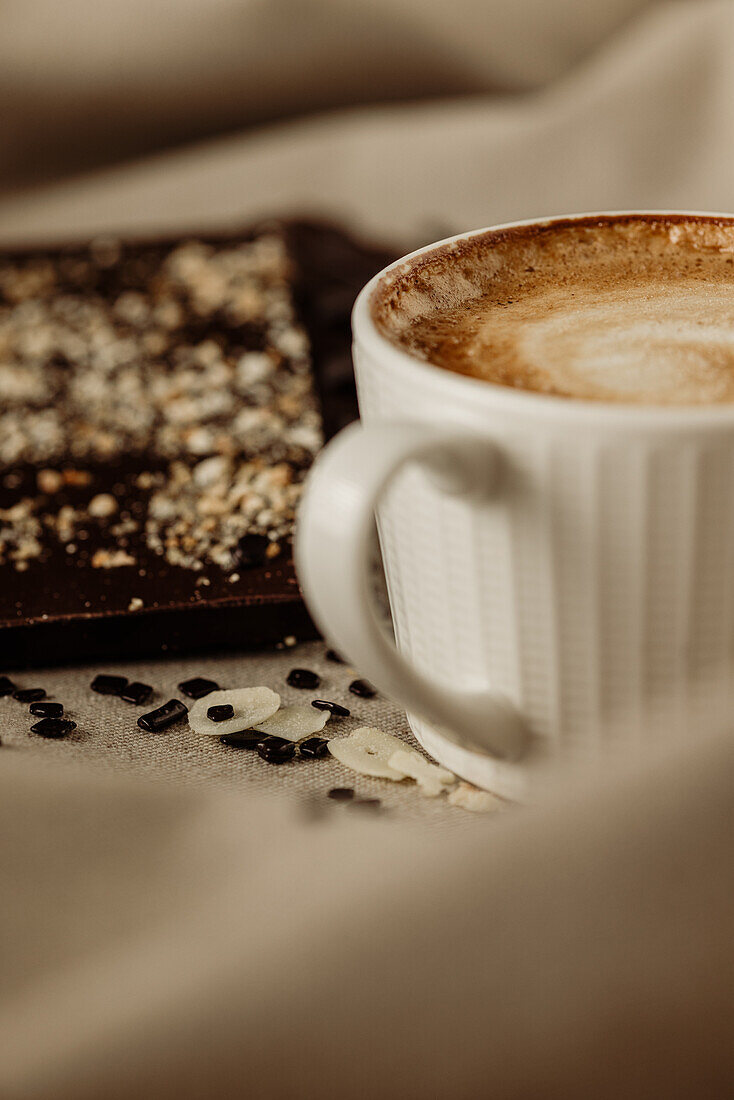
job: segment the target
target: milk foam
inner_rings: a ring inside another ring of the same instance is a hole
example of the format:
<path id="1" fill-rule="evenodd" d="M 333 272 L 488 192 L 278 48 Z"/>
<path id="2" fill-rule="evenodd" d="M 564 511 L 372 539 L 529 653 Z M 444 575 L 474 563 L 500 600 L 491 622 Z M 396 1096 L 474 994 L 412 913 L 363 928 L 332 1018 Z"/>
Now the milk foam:
<path id="1" fill-rule="evenodd" d="M 734 289 L 708 288 L 704 285 L 659 287 L 648 283 L 625 292 L 624 288 L 598 292 L 596 302 L 580 305 L 554 293 L 553 306 L 545 317 L 535 320 L 524 309 L 516 319 L 511 306 L 497 318 L 485 320 L 468 353 L 489 361 L 498 336 L 504 335 L 510 342 L 518 377 L 533 381 L 530 387 L 589 399 L 678 403 L 715 402 L 734 399 Z"/>
<path id="2" fill-rule="evenodd" d="M 494 383 L 581 399 L 656 404 L 734 403 L 734 267 L 730 250 L 734 249 L 734 223 L 660 219 L 627 218 L 520 230 L 493 239 L 491 234 L 465 245 L 429 254 L 428 262 L 400 271 L 372 305 L 375 319 L 386 335 L 421 357 L 448 369 Z"/>

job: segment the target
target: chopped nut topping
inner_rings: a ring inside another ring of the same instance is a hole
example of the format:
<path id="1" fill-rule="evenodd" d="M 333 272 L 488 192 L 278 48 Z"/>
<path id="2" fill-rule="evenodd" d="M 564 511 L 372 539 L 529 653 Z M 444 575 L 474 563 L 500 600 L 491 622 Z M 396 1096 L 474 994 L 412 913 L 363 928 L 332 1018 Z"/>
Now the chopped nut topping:
<path id="1" fill-rule="evenodd" d="M 173 565 L 196 571 L 213 564 L 230 573 L 238 566 L 237 545 L 245 534 L 268 537 L 267 560 L 281 553 L 281 540 L 290 538 L 303 478 L 323 440 L 313 388 L 307 337 L 294 320 L 288 253 L 276 228 L 243 243 L 212 244 L 196 241 L 127 254 L 123 245 L 107 240 L 53 261 L 37 256 L 0 258 L 0 464 L 6 468 L 35 466 L 38 492 L 47 496 L 69 491 L 73 496 L 56 509 L 29 499 L 22 516 L 3 518 L 0 559 L 18 564 L 41 554 L 40 531 L 53 532 L 63 544 L 87 537 L 85 524 L 116 516 L 126 485 L 79 500 L 78 490 L 95 485 L 96 469 L 145 456 L 149 469 L 132 474 L 132 485 L 145 496 L 139 511 L 107 529 L 117 544 L 93 553 L 94 568 L 110 568 L 134 563 L 124 539 L 139 529 L 149 549 Z"/>
<path id="2" fill-rule="evenodd" d="M 102 518 L 110 516 L 116 512 L 118 507 L 117 502 L 111 494 L 98 494 L 89 502 L 88 509 L 89 515 L 96 518 Z"/>
<path id="3" fill-rule="evenodd" d="M 57 492 L 62 487 L 64 480 L 62 476 L 58 471 L 50 469 L 43 469 L 38 472 L 36 480 L 39 490 L 44 493 L 53 494 Z"/>
<path id="4" fill-rule="evenodd" d="M 35 513 L 35 505 L 33 500 L 25 498 L 8 509 L 0 509 L 0 563 L 12 560 L 21 571 L 27 568 L 28 560 L 39 557 L 42 552 L 41 538 L 42 530 L 41 525 Z"/>
<path id="5" fill-rule="evenodd" d="M 114 551 L 104 550 L 100 550 L 96 551 L 92 558 L 91 563 L 93 568 L 111 569 L 136 564 L 135 559 L 124 550 L 119 549 Z"/>

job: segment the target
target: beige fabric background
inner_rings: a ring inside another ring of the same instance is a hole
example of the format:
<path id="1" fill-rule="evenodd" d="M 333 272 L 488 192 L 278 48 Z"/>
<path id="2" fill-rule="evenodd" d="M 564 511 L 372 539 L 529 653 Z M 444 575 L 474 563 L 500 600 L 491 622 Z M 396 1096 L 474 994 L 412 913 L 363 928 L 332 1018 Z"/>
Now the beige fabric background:
<path id="1" fill-rule="evenodd" d="M 0 92 L 5 109 L 0 117 L 0 143 L 6 152 L 0 182 L 10 186 L 208 134 L 351 104 L 540 87 L 591 53 L 598 43 L 646 6 L 649 0 L 520 0 L 462 0 L 456 5 L 433 0 L 68 0 L 5 0 L 0 18 Z"/>
<path id="2" fill-rule="evenodd" d="M 356 781 L 361 794 L 380 792 L 391 812 L 365 821 L 338 807 L 313 821 L 313 797 L 345 777 L 335 763 L 281 770 L 195 742 L 182 730 L 155 739 L 139 734 L 125 705 L 88 696 L 91 668 L 32 674 L 69 704 L 80 730 L 70 743 L 31 743 L 15 703 L 0 702 L 0 1075 L 2 1100 L 79 1100 L 122 1097 L 554 1097 L 723 1096 L 731 1092 L 734 751 L 728 731 L 693 751 L 679 748 L 615 776 L 551 792 L 546 806 L 480 819 L 377 781 Z M 368 231 L 411 242 L 502 219 L 573 210 L 648 206 L 723 209 L 734 207 L 734 9 L 724 0 L 654 3 L 561 0 L 272 3 L 213 0 L 167 3 L 17 0 L 0 7 L 1 240 L 64 238 L 91 232 L 218 224 L 289 210 L 344 215 Z M 185 675 L 203 670 L 230 685 L 265 681 L 277 687 L 295 662 L 327 672 L 325 694 L 343 694 L 347 671 L 323 664 L 319 645 L 281 654 L 156 663 L 133 669 L 165 694 Z M 90 170 L 119 156 L 236 126 L 260 127 L 134 162 Z M 399 709 L 383 701 L 354 704 L 355 714 L 409 737 Z M 443 102 L 335 108 L 434 92 Z M 332 113 L 302 120 L 285 117 L 317 107 Z"/>
<path id="3" fill-rule="evenodd" d="M 61 237 L 111 228 L 157 230 L 178 226 L 226 224 L 250 216 L 291 210 L 343 215 L 372 231 L 412 242 L 508 219 L 583 210 L 658 207 L 730 209 L 733 174 L 734 10 L 730 0 L 673 0 L 652 4 L 628 4 L 627 19 L 621 20 L 622 0 L 503 0 L 485 5 L 466 0 L 450 4 L 433 1 L 421 7 L 428 25 L 441 21 L 433 35 L 462 70 L 474 55 L 490 58 L 522 55 L 526 44 L 536 85 L 521 95 L 482 95 L 424 103 L 345 110 L 214 141 L 7 198 L 0 206 L 0 239 Z M 542 54 L 546 41 L 557 77 L 538 83 L 537 56 Z M 355 68 L 360 89 L 371 89 L 369 59 Z M 271 51 L 267 55 L 286 85 L 293 70 Z M 584 27 L 582 58 L 554 43 L 574 43 Z M 335 4 L 340 11 L 372 10 L 372 5 Z M 453 41 L 448 25 L 461 29 L 462 41 Z M 291 37 L 299 38 L 303 19 L 298 16 Z M 56 125 L 51 105 L 46 122 Z M 383 34 L 387 51 L 392 31 Z M 298 7 L 306 17 L 310 3 Z M 404 0 L 390 6 L 400 12 Z"/>

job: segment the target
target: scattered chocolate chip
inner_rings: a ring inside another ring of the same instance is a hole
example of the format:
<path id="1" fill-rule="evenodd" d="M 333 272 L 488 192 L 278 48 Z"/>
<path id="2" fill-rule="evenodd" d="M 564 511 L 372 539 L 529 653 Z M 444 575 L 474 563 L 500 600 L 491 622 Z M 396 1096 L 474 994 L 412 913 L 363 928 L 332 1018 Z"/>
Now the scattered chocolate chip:
<path id="1" fill-rule="evenodd" d="M 259 743 L 257 749 L 258 755 L 264 760 L 269 763 L 276 764 L 281 764 L 292 760 L 295 754 L 295 744 L 284 739 L 273 737 L 265 737 Z"/>
<path id="2" fill-rule="evenodd" d="M 46 691 L 41 688 L 31 688 L 29 689 L 17 689 L 13 694 L 13 698 L 19 702 L 24 703 L 29 703 L 44 699 L 46 696 Z"/>
<path id="3" fill-rule="evenodd" d="M 62 704 L 57 702 L 42 701 L 31 703 L 29 710 L 32 715 L 40 717 L 55 718 L 61 718 L 64 712 L 64 708 Z"/>
<path id="4" fill-rule="evenodd" d="M 260 743 L 263 739 L 263 734 L 247 730 L 224 735 L 219 738 L 220 742 L 226 746 L 238 749 L 257 750 Z"/>
<path id="5" fill-rule="evenodd" d="M 230 704 L 222 704 L 209 707 L 207 711 L 207 718 L 216 723 L 230 719 L 234 716 L 234 707 Z"/>
<path id="6" fill-rule="evenodd" d="M 327 711 L 334 717 L 349 717 L 351 712 L 345 707 L 339 704 L 325 700 L 313 700 L 311 706 L 317 709 Z"/>
<path id="7" fill-rule="evenodd" d="M 180 691 L 190 698 L 195 699 L 201 698 L 216 690 L 219 690 L 219 685 L 215 682 L 209 679 L 200 677 L 195 677 L 180 683 L 178 686 Z"/>
<path id="8" fill-rule="evenodd" d="M 376 694 L 376 689 L 367 681 L 363 679 L 356 679 L 349 684 L 349 692 L 362 698 L 373 698 Z"/>
<path id="9" fill-rule="evenodd" d="M 10 695 L 15 691 L 15 684 L 6 676 L 0 676 L 0 697 Z"/>
<path id="10" fill-rule="evenodd" d="M 125 688 L 120 693 L 120 698 L 135 705 L 142 705 L 148 702 L 153 694 L 153 686 L 144 683 L 135 681 L 127 684 Z"/>
<path id="11" fill-rule="evenodd" d="M 145 731 L 155 733 L 160 732 L 181 719 L 188 713 L 188 709 L 183 703 L 176 699 L 171 699 L 160 707 L 139 717 L 137 721 L 138 726 Z"/>
<path id="12" fill-rule="evenodd" d="M 318 759 L 327 756 L 329 753 L 327 740 L 317 737 L 311 737 L 300 743 L 299 748 L 300 756 L 307 759 Z"/>
<path id="13" fill-rule="evenodd" d="M 327 649 L 325 653 L 325 658 L 330 661 L 336 663 L 341 664 L 345 663 L 343 658 L 336 651 L 332 649 Z"/>
<path id="14" fill-rule="evenodd" d="M 334 788 L 328 791 L 328 797 L 333 800 L 343 802 L 349 801 L 353 799 L 355 795 L 355 792 L 353 788 Z"/>
<path id="15" fill-rule="evenodd" d="M 95 677 L 90 686 L 92 691 L 104 695 L 120 695 L 127 685 L 127 678 L 120 676 L 104 674 L 100 674 Z"/>
<path id="16" fill-rule="evenodd" d="M 350 802 L 350 809 L 355 809 L 363 811 L 368 811 L 375 812 L 380 810 L 382 804 L 380 800 L 376 798 L 370 799 L 357 799 Z"/>
<path id="17" fill-rule="evenodd" d="M 251 533 L 243 536 L 238 542 L 234 554 L 235 565 L 242 568 L 251 568 L 264 564 L 267 559 L 267 554 L 270 544 L 270 539 L 266 536 L 259 534 Z"/>
<path id="18" fill-rule="evenodd" d="M 61 738 L 76 728 L 76 723 L 68 719 L 51 717 L 45 717 L 31 726 L 31 731 L 43 737 L 56 739 Z"/>
<path id="19" fill-rule="evenodd" d="M 317 673 L 307 669 L 295 668 L 290 671 L 286 681 L 290 686 L 301 689 L 314 690 L 320 685 L 320 678 Z"/>

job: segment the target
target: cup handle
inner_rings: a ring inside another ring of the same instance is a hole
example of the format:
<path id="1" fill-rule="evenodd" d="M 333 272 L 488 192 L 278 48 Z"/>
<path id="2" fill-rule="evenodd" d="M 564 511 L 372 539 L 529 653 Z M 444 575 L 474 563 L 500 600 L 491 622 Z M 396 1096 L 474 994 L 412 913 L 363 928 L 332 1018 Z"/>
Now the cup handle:
<path id="1" fill-rule="evenodd" d="M 417 462 L 428 468 L 443 492 L 485 499 L 495 492 L 499 455 L 493 443 L 465 432 L 436 430 L 412 422 L 385 422 L 365 427 L 355 423 L 340 432 L 322 451 L 308 477 L 299 510 L 295 548 L 296 570 L 310 611 L 318 627 L 339 652 L 344 653 L 376 687 L 437 727 L 449 740 L 504 760 L 517 761 L 529 746 L 529 733 L 515 705 L 495 691 L 472 693 L 444 689 L 419 672 L 398 651 L 381 626 L 374 609 L 370 585 L 370 568 L 374 515 L 381 496 L 397 472 L 408 463 Z"/>

